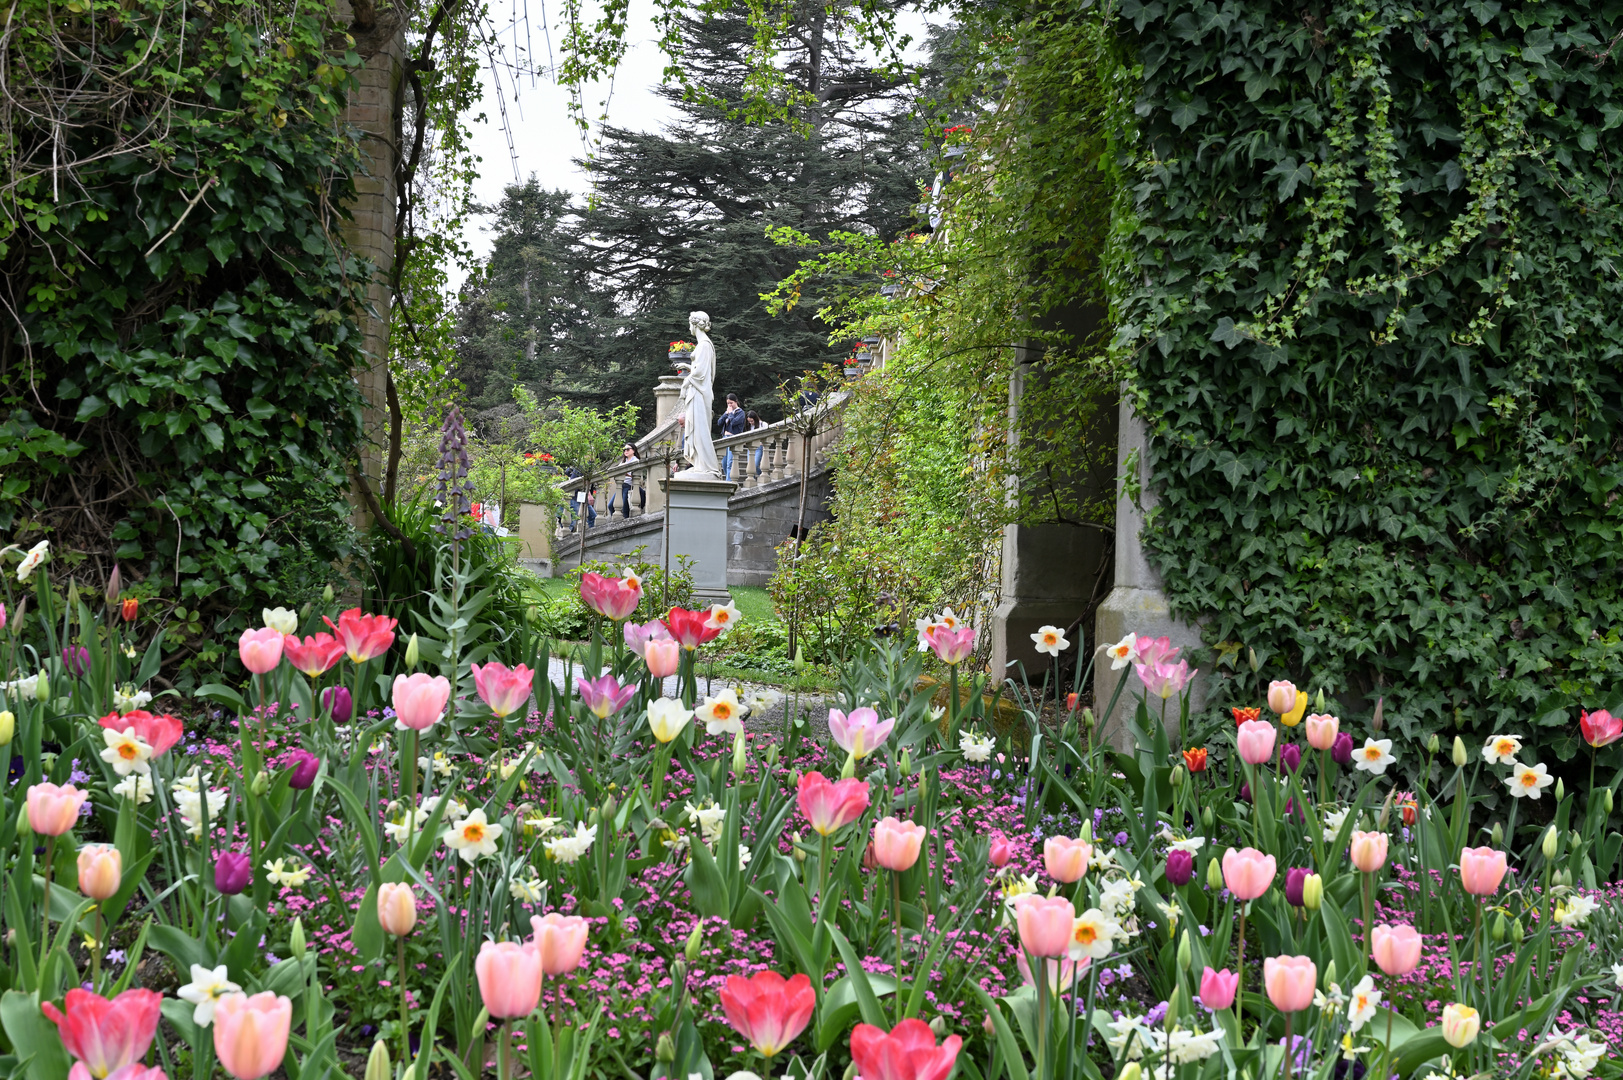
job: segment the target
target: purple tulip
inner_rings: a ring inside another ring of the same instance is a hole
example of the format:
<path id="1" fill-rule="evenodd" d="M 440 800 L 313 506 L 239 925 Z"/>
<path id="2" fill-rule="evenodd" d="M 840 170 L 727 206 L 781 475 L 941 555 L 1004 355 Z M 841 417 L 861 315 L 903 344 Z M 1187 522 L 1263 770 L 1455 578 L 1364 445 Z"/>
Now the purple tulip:
<path id="1" fill-rule="evenodd" d="M 1192 879 L 1194 871 L 1194 858 L 1191 852 L 1175 849 L 1168 853 L 1165 871 L 1165 877 L 1171 885 L 1180 887 L 1186 885 Z"/>
<path id="2" fill-rule="evenodd" d="M 295 790 L 306 790 L 312 786 L 319 771 L 321 763 L 318 757 L 301 748 L 293 751 L 287 762 L 292 765 L 292 771 L 288 785 Z"/>
<path id="3" fill-rule="evenodd" d="M 1240 799 L 1247 803 L 1253 803 L 1253 798 L 1249 783 L 1243 783 L 1239 793 Z"/>
<path id="4" fill-rule="evenodd" d="M 1292 867 L 1287 870 L 1285 882 L 1285 896 L 1290 906 L 1299 907 L 1303 906 L 1303 893 L 1305 880 L 1312 873 L 1308 868 Z"/>
<path id="5" fill-rule="evenodd" d="M 335 724 L 346 724 L 351 719 L 353 711 L 352 695 L 348 688 L 340 685 L 331 687 L 323 691 L 321 699 L 323 708 L 329 711 Z"/>
<path id="6" fill-rule="evenodd" d="M 1354 746 L 1353 736 L 1346 732 L 1340 732 L 1336 737 L 1331 750 L 1331 757 L 1338 765 L 1345 767 L 1351 763 Z"/>
<path id="7" fill-rule="evenodd" d="M 1281 766 L 1286 770 L 1294 773 L 1300 765 L 1301 759 L 1301 752 L 1299 747 L 1294 744 L 1288 743 L 1281 747 L 1279 757 Z"/>
<path id="8" fill-rule="evenodd" d="M 248 855 L 233 851 L 221 852 L 216 861 L 214 878 L 216 890 L 225 895 L 235 895 L 241 893 L 250 884 L 252 877 L 252 865 Z"/>
<path id="9" fill-rule="evenodd" d="M 70 675 L 77 677 L 83 675 L 89 668 L 90 662 L 88 650 L 85 646 L 69 646 L 64 647 L 62 651 L 62 658 L 64 666 Z"/>

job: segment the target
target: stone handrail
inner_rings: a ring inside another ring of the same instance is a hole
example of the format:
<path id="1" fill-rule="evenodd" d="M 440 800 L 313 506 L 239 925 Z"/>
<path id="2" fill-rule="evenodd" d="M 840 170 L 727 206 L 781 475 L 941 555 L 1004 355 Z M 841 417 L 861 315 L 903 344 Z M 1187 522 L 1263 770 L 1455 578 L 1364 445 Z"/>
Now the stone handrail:
<path id="1" fill-rule="evenodd" d="M 802 460 L 805 450 L 810 450 L 810 468 L 813 472 L 825 461 L 827 450 L 839 434 L 839 424 L 832 422 L 850 396 L 837 392 L 782 420 L 715 441 L 717 457 L 741 491 L 800 476 L 805 467 Z M 609 501 L 614 501 L 614 511 L 630 518 L 656 512 L 664 508 L 664 492 L 656 480 L 682 468 L 676 445 L 678 426 L 673 415 L 634 443 L 640 461 L 610 465 L 593 476 L 592 505 L 599 516 L 608 512 Z M 584 502 L 576 501 L 585 481 L 578 477 L 563 481 L 559 486 L 577 508 L 576 513 L 583 513 Z M 629 506 L 622 508 L 621 497 L 629 484 Z M 809 426 L 812 432 L 809 448 L 804 434 Z"/>

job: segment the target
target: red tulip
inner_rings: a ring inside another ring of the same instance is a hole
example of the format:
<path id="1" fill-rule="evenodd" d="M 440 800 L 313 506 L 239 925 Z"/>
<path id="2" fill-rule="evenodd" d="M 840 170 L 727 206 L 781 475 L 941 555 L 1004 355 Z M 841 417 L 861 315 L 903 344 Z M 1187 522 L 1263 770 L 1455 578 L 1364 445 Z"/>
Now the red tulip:
<path id="1" fill-rule="evenodd" d="M 804 773 L 799 782 L 797 800 L 799 808 L 819 835 L 828 836 L 860 818 L 871 803 L 867 781 L 854 778 L 831 782 L 818 772 Z"/>
<path id="2" fill-rule="evenodd" d="M 1580 727 L 1584 740 L 1594 748 L 1601 748 L 1617 740 L 1623 733 L 1623 718 L 1615 718 L 1607 711 L 1601 710 L 1592 713 L 1581 711 Z"/>
<path id="3" fill-rule="evenodd" d="M 491 709 L 496 716 L 504 718 L 519 709 L 529 698 L 532 687 L 534 672 L 525 665 L 520 664 L 511 669 L 499 662 L 492 661 L 484 665 L 473 664 L 470 668 L 474 678 L 478 695 Z"/>
<path id="4" fill-rule="evenodd" d="M 314 678 L 326 672 L 346 653 L 345 645 L 331 634 L 320 632 L 303 639 L 288 634 L 284 639 L 283 651 L 292 666 L 310 678 Z"/>
<path id="5" fill-rule="evenodd" d="M 57 1025 L 64 1049 L 85 1065 L 93 1076 L 106 1077 L 109 1073 L 140 1061 L 151 1046 L 159 1022 L 161 994 L 145 989 L 130 989 L 109 1000 L 95 993 L 77 988 L 67 991 L 62 1011 L 48 1001 L 39 1006 L 45 1016 Z"/>
<path id="6" fill-rule="evenodd" d="M 183 737 L 183 725 L 179 719 L 168 714 L 155 715 L 145 710 L 135 710 L 121 714 L 114 712 L 101 718 L 97 723 L 102 727 L 119 733 L 133 728 L 135 735 L 150 746 L 154 758 L 162 755 Z"/>
<path id="7" fill-rule="evenodd" d="M 342 643 L 351 661 L 358 664 L 384 654 L 393 645 L 397 620 L 379 615 L 363 615 L 358 607 L 343 611 L 337 624 L 324 615 L 324 620 Z"/>
<path id="8" fill-rule="evenodd" d="M 706 625 L 710 616 L 710 611 L 691 611 L 673 606 L 662 621 L 672 636 L 676 640 L 686 649 L 690 651 L 712 640 L 720 634 L 720 628 Z"/>
<path id="9" fill-rule="evenodd" d="M 814 1012 L 816 997 L 808 975 L 798 974 L 787 980 L 775 971 L 764 970 L 747 979 L 730 975 L 719 993 L 728 1023 L 758 1051 L 768 1058 L 785 1049 L 807 1026 Z"/>
<path id="10" fill-rule="evenodd" d="M 918 1017 L 900 1021 L 888 1034 L 876 1026 L 860 1023 L 852 1030 L 850 1049 L 861 1080 L 944 1080 L 952 1071 L 962 1043 L 960 1035 L 948 1036 L 938 1048 L 930 1026 Z"/>

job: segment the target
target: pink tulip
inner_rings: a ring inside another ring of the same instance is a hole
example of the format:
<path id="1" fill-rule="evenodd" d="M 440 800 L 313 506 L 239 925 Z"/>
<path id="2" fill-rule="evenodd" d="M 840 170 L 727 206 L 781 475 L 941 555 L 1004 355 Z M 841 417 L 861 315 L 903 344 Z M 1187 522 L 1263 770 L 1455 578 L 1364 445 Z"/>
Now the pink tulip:
<path id="1" fill-rule="evenodd" d="M 1339 719 L 1333 715 L 1313 714 L 1306 717 L 1306 738 L 1310 746 L 1321 751 L 1327 751 L 1332 749 L 1339 730 Z"/>
<path id="2" fill-rule="evenodd" d="M 121 881 L 122 863 L 121 854 L 115 846 L 104 844 L 93 844 L 82 847 L 78 852 L 77 863 L 79 889 L 84 896 L 100 901 L 107 900 L 118 891 Z"/>
<path id="3" fill-rule="evenodd" d="M 1152 638 L 1142 635 L 1137 638 L 1136 651 L 1140 662 L 1147 665 L 1170 664 L 1175 661 L 1181 648 L 1171 644 L 1169 637 Z"/>
<path id="4" fill-rule="evenodd" d="M 245 630 L 239 639 L 239 655 L 242 663 L 252 673 L 262 675 L 274 670 L 281 661 L 283 650 L 283 636 L 279 630 L 267 628 Z"/>
<path id="5" fill-rule="evenodd" d="M 1375 925 L 1371 934 L 1373 956 L 1378 966 L 1389 976 L 1401 976 L 1412 972 L 1419 964 L 1423 941 L 1421 935 L 1413 926 L 1405 925 L 1388 926 Z"/>
<path id="6" fill-rule="evenodd" d="M 587 941 L 589 925 L 585 918 L 552 912 L 545 915 L 531 917 L 532 938 L 527 946 L 534 949 L 540 960 L 542 972 L 548 976 L 566 975 L 580 966 Z"/>
<path id="7" fill-rule="evenodd" d="M 926 831 L 923 825 L 904 821 L 889 816 L 880 820 L 875 827 L 873 846 L 876 860 L 882 868 L 896 872 L 903 872 L 911 868 L 918 859 Z"/>
<path id="8" fill-rule="evenodd" d="M 755 1049 L 769 1059 L 786 1048 L 808 1025 L 815 1011 L 816 995 L 808 975 L 798 973 L 788 980 L 775 971 L 763 970 L 747 979 L 739 976 L 728 976 L 720 992 L 720 999 L 728 1022 Z"/>
<path id="9" fill-rule="evenodd" d="M 1580 729 L 1584 740 L 1593 748 L 1597 749 L 1608 745 L 1623 736 L 1623 718 L 1614 717 L 1607 711 L 1586 712 L 1581 710 Z"/>
<path id="10" fill-rule="evenodd" d="M 1388 835 L 1380 832 L 1365 832 L 1355 830 L 1351 835 L 1351 860 L 1357 869 L 1366 873 L 1378 872 L 1384 865 L 1388 852 Z"/>
<path id="11" fill-rule="evenodd" d="M 1148 693 L 1165 700 L 1181 692 L 1198 673 L 1198 669 L 1190 669 L 1186 660 L 1180 660 L 1175 664 L 1168 659 L 1152 663 L 1141 663 L 1135 666 L 1135 670 Z"/>
<path id="12" fill-rule="evenodd" d="M 821 773 L 813 771 L 802 774 L 798 786 L 797 801 L 800 811 L 807 819 L 813 830 L 822 836 L 828 836 L 861 818 L 870 805 L 870 795 L 867 782 L 855 777 L 831 783 Z"/>
<path id="13" fill-rule="evenodd" d="M 1272 723 L 1261 720 L 1250 720 L 1239 725 L 1236 736 L 1239 753 L 1243 760 L 1252 765 L 1266 764 L 1272 757 L 1277 736 L 1277 730 Z"/>
<path id="14" fill-rule="evenodd" d="M 484 665 L 470 664 L 478 695 L 490 708 L 497 717 L 504 718 L 516 711 L 527 701 L 531 693 L 534 672 L 525 665 L 520 664 L 511 669 L 495 660 Z"/>
<path id="15" fill-rule="evenodd" d="M 168 1080 L 165 1073 L 161 1067 L 148 1067 L 141 1063 L 135 1062 L 115 1070 L 108 1074 L 105 1080 Z M 76 1061 L 69 1070 L 67 1080 L 98 1080 L 82 1061 Z"/>
<path id="16" fill-rule="evenodd" d="M 39 1006 L 42 1013 L 57 1026 L 63 1048 L 94 1076 L 102 1077 L 140 1061 L 148 1052 L 159 1024 L 161 995 L 148 989 L 129 989 L 110 1000 L 80 988 L 67 990 L 62 1011 L 48 1000 Z"/>
<path id="17" fill-rule="evenodd" d="M 1492 895 L 1497 891 L 1507 871 L 1507 857 L 1505 852 L 1484 846 L 1476 848 L 1463 848 L 1460 855 L 1460 868 L 1463 887 L 1467 893 L 1480 896 Z"/>
<path id="18" fill-rule="evenodd" d="M 1012 848 L 1007 839 L 999 833 L 991 839 L 989 847 L 989 861 L 994 868 L 1001 868 L 1005 866 L 1011 861 L 1013 854 Z"/>
<path id="19" fill-rule="evenodd" d="M 1018 932 L 1023 947 L 1033 955 L 1040 958 L 1061 957 L 1067 954 L 1075 921 L 1075 910 L 1070 900 L 1060 897 L 1046 897 L 1039 894 L 1026 894 L 1017 898 L 1014 905 Z"/>
<path id="20" fill-rule="evenodd" d="M 1277 863 L 1274 855 L 1265 855 L 1256 849 L 1248 847 L 1240 850 L 1229 848 L 1222 857 L 1222 870 L 1225 886 L 1239 901 L 1255 900 L 1266 892 L 1276 875 Z"/>
<path id="21" fill-rule="evenodd" d="M 948 1036 L 937 1047 L 934 1032 L 923 1020 L 913 1017 L 901 1021 L 887 1034 L 883 1029 L 864 1023 L 857 1024 L 850 1035 L 850 1050 L 859 1080 L 945 1080 L 952 1073 L 963 1039 L 957 1035 Z"/>
<path id="22" fill-rule="evenodd" d="M 576 688 L 586 708 L 600 719 L 604 719 L 621 709 L 635 697 L 638 688 L 634 683 L 621 687 L 612 674 L 605 674 L 594 680 L 576 676 Z"/>
<path id="23" fill-rule="evenodd" d="M 647 643 L 653 640 L 672 640 L 669 632 L 660 621 L 654 620 L 644 624 L 640 624 L 628 621 L 623 625 L 622 633 L 625 643 L 630 650 L 640 657 L 644 657 Z"/>
<path id="24" fill-rule="evenodd" d="M 543 973 L 539 948 L 510 942 L 497 943 L 485 941 L 474 965 L 482 999 L 492 1018 L 500 1020 L 527 1016 L 536 1008 L 539 998 Z"/>
<path id="25" fill-rule="evenodd" d="M 948 627 L 944 624 L 936 624 L 925 631 L 929 645 L 941 661 L 951 666 L 955 666 L 969 657 L 973 653 L 975 633 L 972 627 L 963 626 L 955 630 Z"/>
<path id="26" fill-rule="evenodd" d="M 1271 711 L 1282 716 L 1291 712 L 1295 707 L 1299 692 L 1293 683 L 1286 681 L 1272 681 L 1269 687 L 1267 697 L 1267 704 Z"/>
<path id="27" fill-rule="evenodd" d="M 70 784 L 59 787 L 51 782 L 42 782 L 29 788 L 26 794 L 27 814 L 31 830 L 39 835 L 60 836 L 70 831 L 79 819 L 81 808 L 90 795 L 87 791 L 81 791 Z"/>
<path id="28" fill-rule="evenodd" d="M 403 729 L 422 731 L 431 727 L 442 717 L 451 693 L 451 687 L 447 678 L 419 672 L 409 676 L 397 675 L 394 681 L 392 699 L 399 726 Z"/>
<path id="29" fill-rule="evenodd" d="M 281 1067 L 286 1053 L 292 1018 L 292 1005 L 287 997 L 263 992 L 250 997 L 240 992 L 225 995 L 216 1003 L 214 1015 L 214 1045 L 220 1065 L 237 1080 L 259 1080 Z"/>
<path id="30" fill-rule="evenodd" d="M 581 576 L 580 594 L 587 607 L 598 614 L 615 621 L 626 619 L 635 611 L 641 597 L 640 584 L 630 584 L 625 580 L 607 577 L 588 571 Z"/>
<path id="31" fill-rule="evenodd" d="M 1059 836 L 1045 839 L 1043 852 L 1045 868 L 1049 876 L 1057 882 L 1069 884 L 1081 879 L 1085 875 L 1092 853 L 1092 846 L 1079 838 L 1075 839 Z"/>
<path id="32" fill-rule="evenodd" d="M 836 709 L 830 709 L 828 725 L 831 736 L 840 748 L 860 759 L 872 753 L 884 744 L 897 722 L 894 718 L 880 721 L 876 710 L 865 706 L 854 709 L 848 714 Z"/>
<path id="33" fill-rule="evenodd" d="M 410 886 L 404 883 L 384 883 L 379 888 L 377 898 L 377 912 L 380 925 L 385 932 L 393 936 L 402 937 L 411 933 L 417 922 L 416 898 Z"/>
<path id="34" fill-rule="evenodd" d="M 1305 1009 L 1312 1003 L 1317 982 L 1317 968 L 1308 956 L 1281 956 L 1266 959 L 1264 963 L 1264 982 L 1270 1000 L 1280 1012 L 1292 1013 Z"/>
<path id="35" fill-rule="evenodd" d="M 678 670 L 682 648 L 681 644 L 673 639 L 651 639 L 646 643 L 644 657 L 651 676 L 661 679 L 671 676 Z"/>
<path id="36" fill-rule="evenodd" d="M 1224 1010 L 1232 1006 L 1239 984 L 1239 975 L 1226 969 L 1214 970 L 1208 966 L 1204 970 L 1199 983 L 1199 1000 L 1207 1010 L 1218 1011 Z"/>

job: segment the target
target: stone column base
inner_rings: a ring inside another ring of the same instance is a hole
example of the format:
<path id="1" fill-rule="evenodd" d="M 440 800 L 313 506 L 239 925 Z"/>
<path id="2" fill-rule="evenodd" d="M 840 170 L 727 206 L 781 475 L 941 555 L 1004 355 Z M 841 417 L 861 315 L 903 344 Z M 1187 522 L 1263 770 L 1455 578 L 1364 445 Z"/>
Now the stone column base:
<path id="1" fill-rule="evenodd" d="M 727 480 L 675 477 L 659 482 L 666 495 L 672 567 L 679 556 L 685 555 L 692 559 L 695 601 L 704 604 L 725 603 L 731 598 L 727 588 L 728 522 L 729 498 L 738 485 Z"/>
<path id="2" fill-rule="evenodd" d="M 1162 590 L 1117 586 L 1097 609 L 1094 647 L 1113 645 L 1129 632 L 1154 638 L 1165 636 L 1175 645 L 1187 650 L 1202 647 L 1199 629 L 1174 617 Z M 1117 749 L 1125 751 L 1131 749 L 1131 738 L 1125 720 L 1136 708 L 1143 691 L 1142 683 L 1131 669 L 1112 670 L 1109 658 L 1101 655 L 1096 662 L 1093 676 L 1094 710 L 1102 737 Z M 1204 681 L 1210 673 L 1202 672 L 1191 686 L 1190 712 L 1194 713 L 1204 705 Z M 1167 719 L 1169 740 L 1176 746 L 1179 737 L 1175 697 L 1169 704 Z M 1129 679 L 1114 710 L 1108 717 L 1103 714 L 1124 671 Z M 1160 705 L 1157 698 L 1151 705 Z"/>

